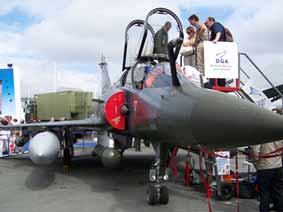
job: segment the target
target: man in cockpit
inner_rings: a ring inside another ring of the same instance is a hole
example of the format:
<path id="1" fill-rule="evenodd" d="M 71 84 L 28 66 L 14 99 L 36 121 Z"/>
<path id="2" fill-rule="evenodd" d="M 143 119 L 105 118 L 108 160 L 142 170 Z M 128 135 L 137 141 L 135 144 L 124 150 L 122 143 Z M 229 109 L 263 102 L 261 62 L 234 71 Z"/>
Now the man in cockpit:
<path id="1" fill-rule="evenodd" d="M 167 47 L 168 41 L 168 33 L 171 28 L 172 25 L 171 22 L 167 21 L 161 29 L 157 31 L 157 32 L 154 38 L 154 43 L 153 54 L 160 54 L 167 55 L 168 53 Z"/>
<path id="2" fill-rule="evenodd" d="M 145 78 L 145 87 L 148 88 L 158 88 L 169 87 L 171 84 L 171 75 L 170 77 L 167 73 L 166 75 L 166 66 L 164 65 L 157 65 L 149 72 L 148 72 Z"/>

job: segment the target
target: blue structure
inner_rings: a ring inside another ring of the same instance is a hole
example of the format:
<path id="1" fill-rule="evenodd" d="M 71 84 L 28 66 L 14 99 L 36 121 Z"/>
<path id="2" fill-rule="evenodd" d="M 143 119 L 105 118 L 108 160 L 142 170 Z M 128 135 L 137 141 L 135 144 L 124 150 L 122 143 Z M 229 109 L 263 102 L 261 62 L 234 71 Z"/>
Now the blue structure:
<path id="1" fill-rule="evenodd" d="M 10 116 L 15 116 L 17 111 L 16 112 L 15 87 L 15 83 L 14 72 L 13 68 L 7 68 L 3 69 L 0 69 L 0 91 L 1 95 L 0 100 L 1 106 L 0 111 L 0 115 L 3 116 L 12 115 Z"/>

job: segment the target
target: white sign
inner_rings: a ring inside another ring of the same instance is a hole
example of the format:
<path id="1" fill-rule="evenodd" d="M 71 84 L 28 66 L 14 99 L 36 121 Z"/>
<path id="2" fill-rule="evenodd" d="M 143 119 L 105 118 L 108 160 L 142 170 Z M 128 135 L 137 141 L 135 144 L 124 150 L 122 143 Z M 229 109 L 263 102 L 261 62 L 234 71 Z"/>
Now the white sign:
<path id="1" fill-rule="evenodd" d="M 254 86 L 254 84 L 250 79 L 242 88 L 245 92 L 258 106 L 263 107 L 270 110 L 274 108 L 273 104 L 271 102 L 267 97 L 261 90 Z"/>
<path id="2" fill-rule="evenodd" d="M 239 78 L 238 59 L 238 50 L 237 43 L 229 42 L 219 42 L 215 43 L 208 41 L 204 41 L 204 59 L 205 77 L 208 78 L 222 78 L 237 79 Z"/>
<path id="3" fill-rule="evenodd" d="M 216 157 L 216 163 L 217 167 L 218 175 L 230 175 L 230 171 L 231 167 L 230 162 L 230 152 L 228 151 L 218 151 L 220 152 L 215 152 L 216 155 L 219 155 L 217 156 Z"/>

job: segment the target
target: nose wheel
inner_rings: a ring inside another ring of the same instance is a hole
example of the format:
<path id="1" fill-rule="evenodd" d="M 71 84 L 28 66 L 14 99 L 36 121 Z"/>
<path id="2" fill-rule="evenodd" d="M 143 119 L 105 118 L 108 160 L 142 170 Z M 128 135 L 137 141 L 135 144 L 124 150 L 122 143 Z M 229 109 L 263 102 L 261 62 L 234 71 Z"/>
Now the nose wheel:
<path id="1" fill-rule="evenodd" d="M 163 204 L 164 205 L 168 204 L 169 200 L 169 193 L 168 189 L 164 184 L 168 179 L 168 174 L 166 161 L 167 161 L 168 150 L 166 147 L 165 149 L 161 147 L 159 152 L 158 150 L 156 156 L 156 163 L 152 165 L 152 166 L 149 172 L 149 180 L 150 182 L 147 189 L 146 196 L 147 201 L 149 205 Z"/>
<path id="2" fill-rule="evenodd" d="M 147 189 L 147 193 L 146 195 L 148 204 L 150 205 L 154 205 L 158 203 L 159 202 L 158 199 L 158 189 L 155 187 L 151 185 L 149 185 Z"/>
<path id="3" fill-rule="evenodd" d="M 160 204 L 164 205 L 168 204 L 169 200 L 169 193 L 168 189 L 163 183 L 168 179 L 168 175 L 160 176 L 157 178 L 153 177 L 152 172 L 152 168 L 150 177 L 151 182 L 148 186 L 146 193 L 146 199 L 149 205 L 153 205 Z M 156 179 L 154 180 L 151 179 Z"/>
<path id="4" fill-rule="evenodd" d="M 149 205 L 163 204 L 164 205 L 168 204 L 169 200 L 169 194 L 168 189 L 167 187 L 163 185 L 160 187 L 158 187 L 153 185 L 149 185 L 147 191 L 147 201 Z"/>
<path id="5" fill-rule="evenodd" d="M 159 200 L 160 204 L 164 204 L 164 205 L 168 204 L 169 200 L 169 192 L 167 187 L 166 186 L 162 186 L 160 189 L 160 193 Z"/>

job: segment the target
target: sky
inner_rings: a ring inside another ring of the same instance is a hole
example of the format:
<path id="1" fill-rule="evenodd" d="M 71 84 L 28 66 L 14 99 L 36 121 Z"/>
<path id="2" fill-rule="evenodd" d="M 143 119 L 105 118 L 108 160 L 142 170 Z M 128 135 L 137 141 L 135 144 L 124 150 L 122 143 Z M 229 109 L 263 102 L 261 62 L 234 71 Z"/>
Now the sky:
<path id="1" fill-rule="evenodd" d="M 121 71 L 122 58 L 124 41 L 124 31 L 128 23 L 135 19 L 144 19 L 149 11 L 156 7 L 165 7 L 173 11 L 180 17 L 185 29 L 188 25 L 187 18 L 195 12 L 203 22 L 207 16 L 214 16 L 220 22 L 231 30 L 233 34 L 241 52 L 246 52 L 276 85 L 283 83 L 283 32 L 281 10 L 283 4 L 282 0 L 271 0 L 267 2 L 262 0 L 220 0 L 216 1 L 206 0 L 145 0 L 141 3 L 133 0 L 106 0 L 102 1 L 92 0 L 63 0 L 57 1 L 43 0 L 0 0 L 0 61 L 1 67 L 8 63 L 13 63 L 20 73 L 21 81 L 21 90 L 22 96 L 31 96 L 36 93 L 50 92 L 62 88 L 76 88 L 89 91 L 98 91 L 100 77 L 98 64 L 102 53 L 106 56 L 109 67 L 110 77 L 113 82 L 119 78 Z M 243 61 L 243 66 L 249 72 L 252 68 Z M 156 20 L 154 27 L 159 27 L 163 23 Z M 259 82 L 259 86 L 268 87 L 263 82 Z M 256 81 L 262 81 L 254 73 Z"/>

